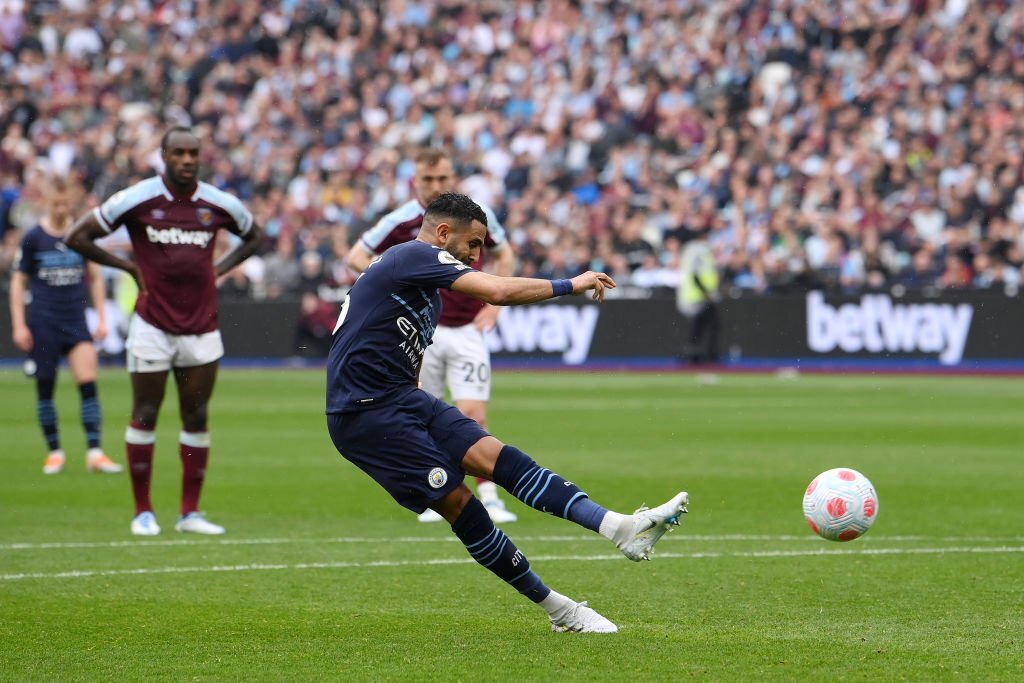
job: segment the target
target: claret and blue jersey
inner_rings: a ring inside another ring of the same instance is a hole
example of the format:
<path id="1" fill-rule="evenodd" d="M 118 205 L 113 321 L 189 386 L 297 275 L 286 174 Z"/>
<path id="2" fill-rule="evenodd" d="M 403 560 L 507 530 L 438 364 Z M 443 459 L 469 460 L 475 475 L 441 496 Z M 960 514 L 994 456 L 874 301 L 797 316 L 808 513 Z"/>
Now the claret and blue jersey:
<path id="1" fill-rule="evenodd" d="M 392 247 L 370 265 L 351 289 L 340 314 L 328 360 L 327 414 L 357 411 L 383 404 L 416 387 L 418 373 L 424 350 L 430 343 L 441 313 L 440 289 L 449 289 L 456 279 L 472 270 L 445 250 L 420 241 L 415 240 Z"/>

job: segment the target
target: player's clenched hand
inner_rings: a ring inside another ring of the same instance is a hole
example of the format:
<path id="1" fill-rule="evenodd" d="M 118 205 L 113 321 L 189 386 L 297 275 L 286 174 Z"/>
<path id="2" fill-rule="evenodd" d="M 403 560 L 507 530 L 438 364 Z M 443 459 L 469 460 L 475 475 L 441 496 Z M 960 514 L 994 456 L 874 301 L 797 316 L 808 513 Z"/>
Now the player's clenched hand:
<path id="1" fill-rule="evenodd" d="M 98 322 L 94 331 L 92 335 L 94 341 L 101 341 L 105 339 L 108 334 L 108 330 L 105 322 L 101 321 Z"/>
<path id="2" fill-rule="evenodd" d="M 598 302 L 603 301 L 605 290 L 615 288 L 616 284 L 612 278 L 603 272 L 588 271 L 571 279 L 573 287 L 573 295 L 577 295 L 590 290 L 593 290 L 592 298 Z"/>
<path id="3" fill-rule="evenodd" d="M 13 330 L 12 339 L 16 347 L 21 350 L 27 352 L 31 350 L 33 346 L 33 337 L 30 330 L 27 326 L 22 326 Z"/>

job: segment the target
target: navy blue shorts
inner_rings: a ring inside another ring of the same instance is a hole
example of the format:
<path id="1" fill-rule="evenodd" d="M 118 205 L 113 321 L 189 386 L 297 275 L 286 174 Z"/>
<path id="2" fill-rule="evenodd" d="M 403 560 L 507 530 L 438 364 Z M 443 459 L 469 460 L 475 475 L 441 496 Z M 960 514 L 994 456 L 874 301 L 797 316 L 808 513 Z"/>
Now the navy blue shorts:
<path id="1" fill-rule="evenodd" d="M 92 338 L 83 315 L 80 321 L 44 321 L 32 322 L 29 327 L 33 337 L 33 346 L 29 353 L 25 368 L 26 374 L 39 379 L 55 379 L 60 359 L 78 344 L 84 342 L 91 342 Z"/>
<path id="2" fill-rule="evenodd" d="M 373 478 L 401 505 L 417 513 L 423 512 L 429 505 L 457 488 L 465 478 L 460 465 L 469 448 L 488 434 L 481 426 L 454 407 L 419 389 L 415 389 L 391 403 L 362 411 L 328 415 L 328 429 L 337 450 L 347 459 Z"/>

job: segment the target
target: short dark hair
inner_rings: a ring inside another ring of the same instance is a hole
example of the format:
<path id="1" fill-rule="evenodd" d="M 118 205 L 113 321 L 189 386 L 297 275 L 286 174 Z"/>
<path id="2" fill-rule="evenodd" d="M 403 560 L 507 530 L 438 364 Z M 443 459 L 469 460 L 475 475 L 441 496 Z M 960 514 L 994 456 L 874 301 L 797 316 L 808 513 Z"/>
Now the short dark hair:
<path id="1" fill-rule="evenodd" d="M 415 160 L 415 164 L 424 164 L 430 168 L 443 160 L 449 159 L 449 155 L 445 152 L 436 148 L 422 148 L 416 153 Z"/>
<path id="2" fill-rule="evenodd" d="M 424 216 L 424 223 L 429 222 L 433 224 L 439 223 L 444 219 L 470 224 L 474 221 L 480 221 L 485 227 L 489 224 L 484 210 L 468 196 L 460 193 L 449 192 L 442 194 L 427 206 Z"/>
<path id="3" fill-rule="evenodd" d="M 184 133 L 192 136 L 197 137 L 190 127 L 179 126 L 175 126 L 165 132 L 161 139 L 161 151 L 167 151 L 170 137 L 177 133 Z"/>

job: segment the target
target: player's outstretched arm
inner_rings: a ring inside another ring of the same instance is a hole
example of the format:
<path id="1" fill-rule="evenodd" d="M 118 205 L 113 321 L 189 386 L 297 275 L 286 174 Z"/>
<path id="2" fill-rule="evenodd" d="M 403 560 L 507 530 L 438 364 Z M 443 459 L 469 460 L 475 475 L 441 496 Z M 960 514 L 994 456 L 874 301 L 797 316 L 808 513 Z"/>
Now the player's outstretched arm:
<path id="1" fill-rule="evenodd" d="M 95 244 L 96 240 L 108 234 L 104 227 L 100 224 L 93 211 L 90 211 L 78 219 L 63 241 L 72 249 L 91 261 L 103 265 L 114 267 L 128 272 L 135 280 L 141 292 L 145 291 L 145 286 L 135 263 L 121 258 Z"/>
<path id="2" fill-rule="evenodd" d="M 538 302 L 566 294 L 579 294 L 589 291 L 593 292 L 592 297 L 595 301 L 602 302 L 606 290 L 616 287 L 614 280 L 604 273 L 589 271 L 568 280 L 550 280 L 516 277 L 501 277 L 478 271 L 474 271 L 463 275 L 452 284 L 451 289 L 463 293 L 490 304 L 499 305 L 518 305 Z"/>

